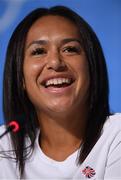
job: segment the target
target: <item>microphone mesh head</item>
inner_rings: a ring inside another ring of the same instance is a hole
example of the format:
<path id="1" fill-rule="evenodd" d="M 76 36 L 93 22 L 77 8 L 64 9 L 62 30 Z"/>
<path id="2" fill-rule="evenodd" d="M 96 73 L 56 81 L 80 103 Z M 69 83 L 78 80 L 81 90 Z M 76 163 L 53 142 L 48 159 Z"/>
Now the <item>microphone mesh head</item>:
<path id="1" fill-rule="evenodd" d="M 8 126 L 12 128 L 12 132 L 16 132 L 19 131 L 20 127 L 17 121 L 12 121 L 8 124 L 10 125 Z"/>

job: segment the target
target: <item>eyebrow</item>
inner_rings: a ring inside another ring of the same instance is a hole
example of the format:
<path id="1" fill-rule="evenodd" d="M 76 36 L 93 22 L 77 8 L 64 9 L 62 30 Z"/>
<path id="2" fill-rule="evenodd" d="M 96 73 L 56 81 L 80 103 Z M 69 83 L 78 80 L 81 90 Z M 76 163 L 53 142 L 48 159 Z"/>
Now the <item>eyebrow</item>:
<path id="1" fill-rule="evenodd" d="M 76 41 L 77 42 L 81 44 L 81 41 L 79 39 L 75 38 L 66 38 L 68 39 L 64 39 L 60 42 L 63 44 L 70 42 Z"/>
<path id="2" fill-rule="evenodd" d="M 32 42 L 28 44 L 27 49 L 32 45 L 36 44 L 37 45 L 45 45 L 50 41 L 46 40 L 35 40 L 37 41 L 32 41 Z M 79 43 L 81 46 L 81 41 L 79 39 L 75 38 L 67 38 L 62 40 L 61 39 L 61 43 L 62 45 L 67 43 L 75 41 Z"/>
<path id="3" fill-rule="evenodd" d="M 44 40 L 35 40 L 37 41 L 32 41 L 32 42 L 28 44 L 27 49 L 32 45 L 36 44 L 40 45 L 44 45 L 47 44 L 48 41 Z"/>

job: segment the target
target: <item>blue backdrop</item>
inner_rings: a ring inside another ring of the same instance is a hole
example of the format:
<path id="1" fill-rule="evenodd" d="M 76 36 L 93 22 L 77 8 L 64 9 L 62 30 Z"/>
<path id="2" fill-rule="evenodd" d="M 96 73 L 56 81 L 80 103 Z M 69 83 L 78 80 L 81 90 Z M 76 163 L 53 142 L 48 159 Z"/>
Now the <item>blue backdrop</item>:
<path id="1" fill-rule="evenodd" d="M 105 55 L 108 68 L 109 75 L 110 91 L 110 107 L 113 112 L 121 112 L 121 82 L 120 84 L 121 73 L 120 69 L 121 69 L 121 22 L 121 0 L 0 0 L 0 124 L 4 123 L 3 122 L 2 103 L 2 91 L 3 75 L 3 71 L 5 59 L 5 54 L 8 42 L 13 30 L 17 25 L 23 18 L 25 16 L 32 10 L 38 7 L 49 7 L 55 5 L 65 5 L 73 9 L 85 19 L 93 28 L 99 38 L 102 45 L 103 49 Z"/>

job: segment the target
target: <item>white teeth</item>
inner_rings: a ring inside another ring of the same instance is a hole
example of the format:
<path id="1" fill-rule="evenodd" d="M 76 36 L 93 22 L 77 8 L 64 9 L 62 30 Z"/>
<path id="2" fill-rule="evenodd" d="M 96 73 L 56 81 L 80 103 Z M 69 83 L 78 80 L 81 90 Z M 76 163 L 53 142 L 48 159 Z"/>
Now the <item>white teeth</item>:
<path id="1" fill-rule="evenodd" d="M 58 85 L 58 80 L 56 79 L 55 78 L 53 82 L 55 86 L 57 83 Z"/>
<path id="2" fill-rule="evenodd" d="M 69 84 L 71 81 L 71 79 L 65 78 L 55 78 L 53 79 L 47 80 L 45 84 L 47 86 L 52 85 L 56 85 L 65 83 Z"/>

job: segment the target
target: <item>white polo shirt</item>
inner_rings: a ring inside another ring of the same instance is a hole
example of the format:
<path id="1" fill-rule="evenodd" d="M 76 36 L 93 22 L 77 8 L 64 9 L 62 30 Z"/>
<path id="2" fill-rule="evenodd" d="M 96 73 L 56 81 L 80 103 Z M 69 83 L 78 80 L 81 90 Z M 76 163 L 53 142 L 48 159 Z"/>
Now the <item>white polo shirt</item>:
<path id="1" fill-rule="evenodd" d="M 108 119 L 104 125 L 101 136 L 85 160 L 81 165 L 77 165 L 78 150 L 69 156 L 66 160 L 59 162 L 52 159 L 48 157 L 44 154 L 40 148 L 38 141 L 38 135 L 35 143 L 35 148 L 31 157 L 26 161 L 24 179 L 42 180 L 46 179 L 47 180 L 79 180 L 83 179 L 88 180 L 88 179 L 95 180 L 121 180 L 121 114 L 115 114 Z M 9 135 L 5 135 L 0 141 L 0 151 L 3 151 L 0 154 L 0 180 L 10 179 L 14 180 L 15 179 L 19 179 L 18 169 L 16 168 L 16 164 L 14 159 L 8 159 L 3 157 L 3 152 L 12 149 Z M 0 126 L 0 135 L 4 130 L 4 126 Z M 12 152 L 8 152 L 13 156 Z"/>

